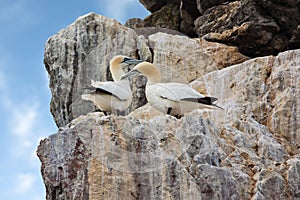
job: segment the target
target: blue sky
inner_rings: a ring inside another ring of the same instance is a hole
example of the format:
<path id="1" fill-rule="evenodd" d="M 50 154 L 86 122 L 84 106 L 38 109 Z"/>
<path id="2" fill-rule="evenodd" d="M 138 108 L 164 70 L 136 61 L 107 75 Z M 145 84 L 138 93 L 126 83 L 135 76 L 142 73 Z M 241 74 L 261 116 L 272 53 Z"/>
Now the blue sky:
<path id="1" fill-rule="evenodd" d="M 140 4 L 138 0 L 97 0 L 82 1 L 76 0 L 53 0 L 49 1 L 33 0 L 0 0 L 0 47 L 0 125 L 1 129 L 0 138 L 1 151 L 0 152 L 0 200 L 40 200 L 45 199 L 45 191 L 40 172 L 40 163 L 35 152 L 41 138 L 44 138 L 51 134 L 55 133 L 57 129 L 50 113 L 49 108 L 51 95 L 48 86 L 48 78 L 43 63 L 44 44 L 49 37 L 73 22 L 80 16 L 90 12 L 94 12 L 115 19 L 124 24 L 127 19 L 135 17 L 143 18 L 150 13 Z"/>

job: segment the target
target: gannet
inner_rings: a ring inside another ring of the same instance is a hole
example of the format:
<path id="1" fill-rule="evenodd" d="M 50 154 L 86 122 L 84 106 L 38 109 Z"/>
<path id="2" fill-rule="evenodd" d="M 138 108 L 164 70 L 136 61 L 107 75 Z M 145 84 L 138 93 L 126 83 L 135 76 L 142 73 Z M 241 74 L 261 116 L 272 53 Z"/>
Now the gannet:
<path id="1" fill-rule="evenodd" d="M 128 80 L 120 80 L 122 75 L 124 75 L 123 66 L 127 64 L 136 64 L 142 62 L 141 60 L 136 60 L 122 55 L 118 55 L 113 58 L 110 62 L 110 70 L 114 81 L 102 82 L 91 80 L 92 91 L 88 94 L 84 94 L 80 97 L 84 100 L 88 100 L 93 102 L 95 106 L 99 109 L 106 115 L 106 112 L 114 112 L 118 113 L 127 109 L 131 103 L 132 98 L 132 94 L 130 86 Z"/>
<path id="2" fill-rule="evenodd" d="M 155 65 L 148 62 L 142 62 L 137 65 L 130 71 L 126 74 L 121 77 L 122 81 L 128 77 L 136 75 L 142 75 L 146 76 L 147 80 L 146 89 L 146 97 L 150 105 L 163 113 L 175 116 L 175 117 L 180 118 L 184 114 L 198 108 L 218 108 L 222 109 L 222 108 L 213 103 L 218 99 L 214 97 L 204 96 L 188 85 L 180 83 L 160 83 L 161 79 L 161 75 L 159 70 Z"/>

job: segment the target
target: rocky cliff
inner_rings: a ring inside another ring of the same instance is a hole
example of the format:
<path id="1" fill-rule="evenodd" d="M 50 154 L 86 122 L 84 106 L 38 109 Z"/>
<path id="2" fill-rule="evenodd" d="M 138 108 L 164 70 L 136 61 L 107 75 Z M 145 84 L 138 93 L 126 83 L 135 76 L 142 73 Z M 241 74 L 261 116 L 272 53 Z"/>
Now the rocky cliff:
<path id="1" fill-rule="evenodd" d="M 139 0 L 152 14 L 143 20 L 139 19 L 132 19 L 128 21 L 128 25 L 133 28 L 146 27 L 161 27 L 173 29 L 192 37 L 203 37 L 207 40 L 221 43 L 229 45 L 237 46 L 243 54 L 252 57 L 262 56 L 276 54 L 284 50 L 300 48 L 300 2 L 297 0 L 285 0 L 281 1 L 275 0 L 210 0 L 175 0 L 171 1 L 167 0 Z"/>
<path id="2" fill-rule="evenodd" d="M 91 13 L 77 19 L 74 23 L 50 38 L 46 43 L 45 56 L 45 65 L 50 77 L 50 86 L 52 94 L 51 111 L 59 128 L 58 132 L 41 141 L 37 151 L 42 164 L 41 170 L 47 193 L 47 199 L 199 199 L 300 199 L 300 51 L 296 50 L 283 52 L 276 56 L 268 56 L 251 59 L 239 53 L 238 48 L 208 41 L 200 38 L 192 39 L 164 29 L 155 30 L 146 28 L 139 34 L 115 21 L 96 14 Z M 144 94 L 145 78 L 140 77 L 132 80 L 134 99 L 133 104 L 125 116 L 105 116 L 101 113 L 95 113 L 93 105 L 80 99 L 81 94 L 92 79 L 99 80 L 110 80 L 111 76 L 108 67 L 109 59 L 118 54 L 122 54 L 150 61 L 158 65 L 162 73 L 163 81 L 174 81 L 188 83 L 197 90 L 217 97 L 219 105 L 223 107 L 225 111 L 196 110 L 179 119 L 160 113 L 147 104 Z M 151 9 L 158 10 L 160 6 L 153 5 Z"/>
<path id="3" fill-rule="evenodd" d="M 161 70 L 164 77 L 164 81 L 174 80 L 187 83 L 198 78 L 201 74 L 245 61 L 247 57 L 239 53 L 237 48 L 215 43 L 208 42 L 203 39 L 191 39 L 185 36 L 171 35 L 160 33 L 155 34 L 158 30 L 154 30 L 152 35 L 150 29 L 145 29 L 144 35 L 137 35 L 135 31 L 122 25 L 116 21 L 93 13 L 81 17 L 75 22 L 53 36 L 46 43 L 44 61 L 47 70 L 50 77 L 50 87 L 52 94 L 51 104 L 50 108 L 58 127 L 62 127 L 78 116 L 96 110 L 93 105 L 81 99 L 81 95 L 86 87 L 90 85 L 91 79 L 101 81 L 112 80 L 109 70 L 109 61 L 113 56 L 121 54 L 150 61 L 162 67 Z M 144 92 L 145 78 L 134 79 L 133 90 L 134 94 L 133 104 L 129 110 L 132 110 L 146 103 Z M 201 62 L 197 62 L 196 59 L 201 59 Z"/>

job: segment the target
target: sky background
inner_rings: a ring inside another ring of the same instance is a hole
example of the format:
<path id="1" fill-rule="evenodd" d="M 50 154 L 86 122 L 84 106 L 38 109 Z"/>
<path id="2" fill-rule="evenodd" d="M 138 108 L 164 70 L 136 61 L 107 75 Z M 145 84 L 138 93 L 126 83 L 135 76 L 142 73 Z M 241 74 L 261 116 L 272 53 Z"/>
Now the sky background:
<path id="1" fill-rule="evenodd" d="M 117 20 L 123 24 L 129 19 L 135 17 L 143 18 L 149 15 L 149 12 L 140 4 L 138 0 L 92 0 L 86 1 L 72 0 L 53 0 L 49 1 L 33 0 L 0 0 L 0 37 L 0 125 L 1 129 L 0 138 L 0 200 L 41 200 L 45 199 L 45 189 L 40 172 L 40 162 L 36 154 L 36 150 L 40 140 L 56 132 L 57 128 L 51 115 L 49 109 L 51 94 L 48 86 L 49 80 L 43 64 L 44 45 L 47 39 L 76 20 L 78 17 L 90 12 L 94 12 Z"/>

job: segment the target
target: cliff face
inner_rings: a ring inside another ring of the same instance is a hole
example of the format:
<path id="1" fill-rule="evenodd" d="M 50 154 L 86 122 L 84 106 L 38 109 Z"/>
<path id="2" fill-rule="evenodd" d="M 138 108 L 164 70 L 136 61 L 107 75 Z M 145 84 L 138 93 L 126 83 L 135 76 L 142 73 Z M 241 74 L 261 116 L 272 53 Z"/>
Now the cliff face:
<path id="1" fill-rule="evenodd" d="M 216 43 L 208 42 L 203 39 L 191 39 L 187 37 L 162 33 L 153 33 L 151 29 L 147 29 L 140 35 L 112 20 L 92 13 L 82 17 L 47 41 L 45 53 L 45 64 L 50 76 L 50 86 L 52 93 L 51 111 L 57 124 L 60 128 L 58 132 L 41 141 L 37 152 L 42 164 L 41 170 L 47 192 L 47 199 L 193 199 L 300 199 L 300 66 L 300 50 L 282 52 L 278 55 L 249 59 L 238 52 L 237 48 Z M 141 77 L 133 80 L 134 101 L 126 116 L 105 116 L 101 113 L 91 113 L 94 109 L 93 105 L 83 101 L 79 98 L 85 87 L 89 85 L 90 79 L 101 80 L 111 79 L 108 70 L 108 60 L 118 53 L 151 61 L 158 65 L 162 73 L 163 81 L 173 81 L 189 83 L 197 90 L 219 98 L 218 103 L 225 111 L 216 111 L 196 110 L 179 119 L 160 113 L 147 104 L 143 92 L 145 79 Z"/>
<path id="2" fill-rule="evenodd" d="M 151 56 L 150 52 L 144 41 L 140 40 L 133 30 L 120 25 L 117 21 L 93 14 L 89 14 L 80 18 L 75 22 L 49 39 L 46 43 L 44 61 L 47 70 L 50 77 L 50 87 L 52 94 L 51 106 L 50 108 L 55 120 L 56 124 L 60 127 L 65 125 L 73 119 L 84 113 L 94 110 L 93 104 L 87 104 L 81 99 L 81 95 L 86 87 L 90 86 L 91 79 L 101 81 L 108 80 L 112 80 L 109 70 L 109 61 L 114 56 L 119 54 L 134 57 L 138 56 L 136 50 L 141 49 L 145 59 Z M 145 101 L 143 98 L 141 102 Z"/>
<path id="3" fill-rule="evenodd" d="M 201 74 L 242 62 L 248 58 L 238 52 L 237 48 L 209 42 L 202 39 L 192 39 L 182 36 L 164 34 L 160 33 L 154 34 L 147 34 L 152 29 L 146 29 L 145 35 L 147 39 L 142 35 L 138 36 L 132 29 L 123 26 L 116 21 L 96 14 L 91 13 L 81 17 L 75 22 L 49 39 L 46 43 L 44 61 L 47 70 L 50 77 L 50 87 L 52 94 L 51 106 L 50 108 L 58 127 L 62 127 L 81 114 L 86 114 L 95 110 L 93 105 L 81 99 L 81 95 L 84 91 L 84 89 L 90 86 L 91 79 L 99 81 L 112 80 L 109 70 L 109 60 L 114 56 L 118 54 L 139 58 L 153 62 L 161 66 L 161 70 L 165 81 L 173 80 L 176 76 L 176 81 L 185 82 L 187 83 L 198 78 Z M 130 111 L 145 104 L 146 101 L 144 93 L 145 79 L 141 77 L 134 80 L 133 88 L 134 96 L 132 105 Z M 201 57 L 201 62 L 196 60 Z"/>

